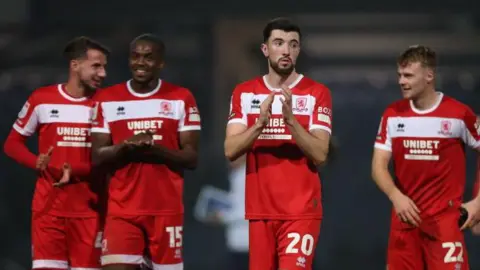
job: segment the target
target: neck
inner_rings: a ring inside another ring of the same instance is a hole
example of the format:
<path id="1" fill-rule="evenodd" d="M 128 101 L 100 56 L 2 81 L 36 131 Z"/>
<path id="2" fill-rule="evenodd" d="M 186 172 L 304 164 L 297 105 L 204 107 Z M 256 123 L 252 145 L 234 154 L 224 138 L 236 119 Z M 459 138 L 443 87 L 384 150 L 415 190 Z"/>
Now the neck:
<path id="1" fill-rule="evenodd" d="M 268 74 L 267 73 L 266 78 L 269 84 L 274 88 L 279 88 L 283 85 L 287 85 L 288 86 L 292 84 L 298 77 L 299 75 L 295 70 L 291 73 L 287 75 L 281 75 L 272 70 L 270 70 Z"/>
<path id="2" fill-rule="evenodd" d="M 158 77 L 147 82 L 140 82 L 133 80 L 132 79 L 130 83 L 133 90 L 138 93 L 148 93 L 154 90 L 158 85 L 159 80 Z"/>
<path id="3" fill-rule="evenodd" d="M 79 82 L 73 79 L 69 79 L 65 86 L 65 90 L 67 94 L 74 98 L 80 98 L 85 97 L 90 95 L 89 91 Z"/>
<path id="4" fill-rule="evenodd" d="M 423 94 L 418 97 L 414 99 L 412 99 L 412 101 L 415 107 L 420 110 L 426 110 L 432 108 L 438 100 L 438 95 L 435 89 L 431 88 L 432 89 L 425 90 Z"/>

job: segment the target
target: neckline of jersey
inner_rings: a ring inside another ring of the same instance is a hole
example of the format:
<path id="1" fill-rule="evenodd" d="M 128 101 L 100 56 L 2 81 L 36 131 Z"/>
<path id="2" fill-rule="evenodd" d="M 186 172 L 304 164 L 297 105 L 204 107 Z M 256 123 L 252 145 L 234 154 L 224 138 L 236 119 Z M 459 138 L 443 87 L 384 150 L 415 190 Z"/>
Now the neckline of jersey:
<path id="1" fill-rule="evenodd" d="M 262 78 L 265 85 L 270 91 L 273 91 L 278 92 L 283 90 L 280 88 L 275 88 L 270 85 L 267 80 L 267 75 L 264 75 Z M 291 90 L 293 88 L 303 79 L 304 75 L 302 74 L 298 74 L 298 76 L 295 81 L 294 81 L 288 86 Z"/>
<path id="2" fill-rule="evenodd" d="M 142 98 L 149 97 L 157 93 L 160 89 L 162 84 L 162 80 L 160 79 L 159 78 L 157 85 L 152 91 L 145 93 L 139 93 L 135 92 L 131 85 L 131 81 L 133 80 L 128 80 L 127 83 L 127 88 L 128 90 L 133 96 Z"/>
<path id="3" fill-rule="evenodd" d="M 443 99 L 444 95 L 442 92 L 436 92 L 437 94 L 437 100 L 435 104 L 430 108 L 423 110 L 421 110 L 415 107 L 412 100 L 410 100 L 410 106 L 413 111 L 418 114 L 425 114 L 430 113 L 437 109 L 441 103 Z"/>
<path id="4" fill-rule="evenodd" d="M 66 87 L 62 84 L 58 84 L 58 90 L 61 95 L 66 99 L 70 101 L 77 102 L 82 102 L 88 99 L 86 98 L 88 97 L 75 98 L 69 95 L 66 91 L 66 88 L 64 91 L 64 87 Z"/>

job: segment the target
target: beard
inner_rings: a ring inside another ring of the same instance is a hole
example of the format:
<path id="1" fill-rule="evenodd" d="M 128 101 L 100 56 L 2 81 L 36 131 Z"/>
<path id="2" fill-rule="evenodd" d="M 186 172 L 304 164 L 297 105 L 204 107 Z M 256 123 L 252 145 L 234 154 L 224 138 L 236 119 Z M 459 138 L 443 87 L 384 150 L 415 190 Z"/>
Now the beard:
<path id="1" fill-rule="evenodd" d="M 292 63 L 292 64 L 284 68 L 280 66 L 278 62 L 275 62 L 271 60 L 269 62 L 271 68 L 278 74 L 282 76 L 287 76 L 291 74 L 294 70 L 295 68 L 295 64 Z"/>

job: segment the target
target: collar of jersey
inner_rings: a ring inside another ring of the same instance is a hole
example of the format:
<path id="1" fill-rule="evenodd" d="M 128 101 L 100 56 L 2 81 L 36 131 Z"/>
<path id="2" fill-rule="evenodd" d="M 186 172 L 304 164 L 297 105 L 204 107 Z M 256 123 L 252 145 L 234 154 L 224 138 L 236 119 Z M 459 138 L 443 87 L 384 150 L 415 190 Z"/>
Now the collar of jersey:
<path id="1" fill-rule="evenodd" d="M 437 94 L 437 100 L 435 104 L 432 107 L 425 110 L 421 110 L 415 107 L 412 100 L 410 100 L 410 106 L 413 111 L 418 114 L 425 114 L 430 113 L 437 109 L 441 103 L 443 99 L 444 95 L 442 92 L 436 92 Z"/>
<path id="2" fill-rule="evenodd" d="M 157 93 L 160 89 L 162 84 L 162 80 L 160 79 L 159 78 L 157 86 L 151 91 L 146 93 L 139 93 L 135 92 L 131 86 L 131 80 L 128 80 L 127 83 L 127 88 L 128 90 L 133 96 L 142 98 L 149 97 Z"/>

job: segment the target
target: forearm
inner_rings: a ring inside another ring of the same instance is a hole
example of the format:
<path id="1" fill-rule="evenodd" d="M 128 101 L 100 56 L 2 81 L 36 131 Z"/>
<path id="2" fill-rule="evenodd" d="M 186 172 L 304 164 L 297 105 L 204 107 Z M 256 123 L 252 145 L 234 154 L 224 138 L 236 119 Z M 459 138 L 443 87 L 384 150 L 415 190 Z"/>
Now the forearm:
<path id="1" fill-rule="evenodd" d="M 318 166 L 322 164 L 326 161 L 329 149 L 329 141 L 317 138 L 311 134 L 295 119 L 291 124 L 287 125 L 295 141 L 298 146 L 306 156 Z"/>
<path id="2" fill-rule="evenodd" d="M 247 152 L 248 149 L 250 149 L 255 141 L 261 133 L 264 127 L 256 124 L 249 128 L 245 131 L 239 134 L 227 136 L 224 144 L 225 152 L 225 156 L 231 161 L 235 160 Z"/>
<path id="3" fill-rule="evenodd" d="M 19 134 L 15 134 L 13 130 L 9 135 L 4 145 L 4 150 L 5 154 L 20 164 L 27 167 L 32 169 L 36 169 L 37 155 L 31 152 L 25 144 L 26 139 Z"/>
<path id="4" fill-rule="evenodd" d="M 380 168 L 382 169 L 376 168 L 378 169 L 374 169 L 372 173 L 372 177 L 374 181 L 381 191 L 391 200 L 395 193 L 400 192 L 398 188 L 397 188 L 391 175 L 387 168 Z"/>
<path id="5" fill-rule="evenodd" d="M 174 165 L 189 169 L 193 169 L 196 168 L 197 162 L 197 152 L 192 149 L 182 149 L 178 150 L 172 149 L 167 148 L 161 145 L 153 145 L 151 148 L 145 149 L 140 152 L 134 154 L 144 157 L 148 160 L 152 160 L 161 163 L 173 164 Z"/>
<path id="6" fill-rule="evenodd" d="M 120 144 L 106 146 L 102 146 L 92 150 L 92 166 L 96 167 L 114 163 L 119 159 L 124 157 L 126 153 L 126 145 L 122 143 Z"/>

